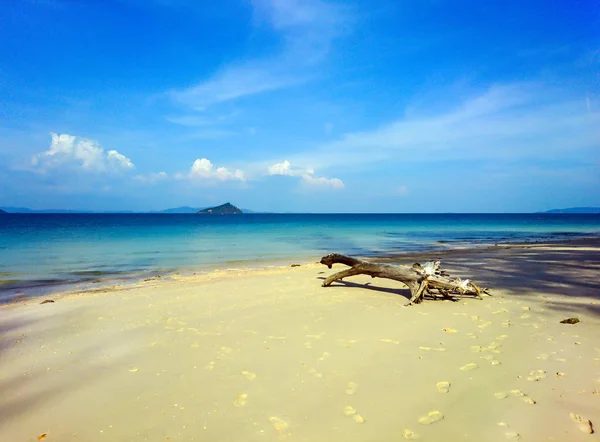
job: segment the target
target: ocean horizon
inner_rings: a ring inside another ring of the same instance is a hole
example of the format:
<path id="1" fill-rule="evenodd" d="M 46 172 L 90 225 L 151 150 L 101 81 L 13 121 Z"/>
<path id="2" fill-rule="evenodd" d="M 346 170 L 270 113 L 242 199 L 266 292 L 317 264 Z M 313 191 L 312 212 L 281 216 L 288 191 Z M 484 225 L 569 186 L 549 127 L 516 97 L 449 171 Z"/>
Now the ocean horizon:
<path id="1" fill-rule="evenodd" d="M 91 287 L 112 282 L 120 282 L 175 272 L 207 271 L 214 268 L 251 267 L 273 264 L 287 264 L 317 259 L 324 254 L 335 252 L 368 258 L 418 252 L 484 246 L 499 243 L 549 241 L 600 235 L 600 214 L 265 214 L 221 215 L 199 216 L 184 214 L 7 214 L 0 215 L 0 302 L 7 302 L 17 296 L 35 296 L 58 290 Z"/>

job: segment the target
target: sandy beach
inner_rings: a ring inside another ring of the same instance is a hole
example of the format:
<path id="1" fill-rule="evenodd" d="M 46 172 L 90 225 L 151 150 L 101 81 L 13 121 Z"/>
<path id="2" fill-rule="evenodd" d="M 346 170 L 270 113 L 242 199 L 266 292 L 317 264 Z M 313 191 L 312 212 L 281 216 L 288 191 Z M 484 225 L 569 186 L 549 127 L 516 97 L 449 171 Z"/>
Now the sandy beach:
<path id="1" fill-rule="evenodd" d="M 426 441 L 600 441 L 600 240 L 580 240 L 566 243 L 515 245 L 393 258 L 402 265 L 439 258 L 453 276 L 473 278 L 480 286 L 489 287 L 493 296 L 456 302 L 427 300 L 421 305 L 405 307 L 410 292 L 397 282 L 358 276 L 323 289 L 322 279 L 343 267 L 329 269 L 317 263 L 263 269 L 216 271 L 204 275 L 163 277 L 121 287 L 109 287 L 93 292 L 49 296 L 0 307 L 0 441 L 267 441 L 399 441 L 411 438 Z M 576 324 L 559 323 L 570 316 L 581 320 Z M 597 430 L 590 435 L 589 420 Z M 46 298 L 56 302 L 40 304 Z"/>

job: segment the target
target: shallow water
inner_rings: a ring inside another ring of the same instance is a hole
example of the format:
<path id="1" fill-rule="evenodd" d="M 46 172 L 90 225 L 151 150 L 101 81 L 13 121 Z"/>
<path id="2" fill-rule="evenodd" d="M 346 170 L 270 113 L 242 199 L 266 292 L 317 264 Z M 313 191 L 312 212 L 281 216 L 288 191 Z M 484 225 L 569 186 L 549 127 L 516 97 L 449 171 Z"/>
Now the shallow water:
<path id="1" fill-rule="evenodd" d="M 0 303 L 24 290 L 29 294 L 41 293 L 51 287 L 74 283 L 124 279 L 180 270 L 253 265 L 257 262 L 287 262 L 317 259 L 322 255 L 333 251 L 365 257 L 397 253 L 508 242 L 557 239 L 600 234 L 600 215 L 531 214 L 253 214 L 222 216 L 208 216 L 168 214 L 2 214 L 0 218 Z"/>

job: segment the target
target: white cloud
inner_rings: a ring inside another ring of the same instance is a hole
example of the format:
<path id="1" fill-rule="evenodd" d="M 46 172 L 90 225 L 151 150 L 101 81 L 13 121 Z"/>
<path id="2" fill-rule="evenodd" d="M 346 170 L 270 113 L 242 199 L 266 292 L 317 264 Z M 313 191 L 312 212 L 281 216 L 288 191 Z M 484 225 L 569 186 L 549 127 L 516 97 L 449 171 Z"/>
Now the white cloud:
<path id="1" fill-rule="evenodd" d="M 444 112 L 433 114 L 429 112 L 420 115 L 412 110 L 411 114 L 369 131 L 347 133 L 337 141 L 323 144 L 316 149 L 306 151 L 290 158 L 291 163 L 314 163 L 324 168 L 335 167 L 364 168 L 366 163 L 380 163 L 392 161 L 405 163 L 457 160 L 502 160 L 571 159 L 575 151 L 591 153 L 600 148 L 600 113 L 592 102 L 588 103 L 584 97 L 575 97 L 566 92 L 531 83 L 494 86 L 481 94 L 458 104 Z"/>
<path id="2" fill-rule="evenodd" d="M 336 178 L 315 177 L 312 175 L 306 174 L 302 176 L 303 181 L 310 185 L 321 186 L 329 186 L 335 189 L 344 189 L 344 183 L 340 179 Z"/>
<path id="3" fill-rule="evenodd" d="M 321 186 L 329 186 L 336 189 L 340 189 L 344 188 L 344 184 L 339 178 L 314 177 L 314 170 L 309 168 L 294 168 L 288 160 L 285 160 L 268 167 L 268 174 L 272 176 L 276 175 L 297 177 L 301 177 L 304 182 L 310 185 Z"/>
<path id="4" fill-rule="evenodd" d="M 244 172 L 240 169 L 230 170 L 224 167 L 215 168 L 211 161 L 205 158 L 195 160 L 188 174 L 178 174 L 177 178 L 186 178 L 194 180 L 216 180 L 221 181 L 236 180 L 244 182 L 246 179 Z"/>
<path id="5" fill-rule="evenodd" d="M 251 0 L 258 23 L 265 22 L 279 34 L 283 43 L 283 48 L 277 56 L 270 58 L 259 58 L 231 64 L 220 69 L 209 79 L 189 88 L 170 91 L 169 95 L 174 100 L 197 110 L 202 110 L 211 105 L 293 86 L 304 83 L 315 75 L 310 68 L 318 64 L 329 51 L 333 39 L 341 33 L 348 20 L 347 16 L 340 6 L 318 0 Z"/>
<path id="6" fill-rule="evenodd" d="M 293 172 L 291 168 L 291 163 L 286 160 L 281 163 L 277 163 L 272 166 L 269 167 L 268 170 L 269 175 L 287 175 L 292 176 L 296 173 Z"/>
<path id="7" fill-rule="evenodd" d="M 168 174 L 165 172 L 160 172 L 156 173 L 152 173 L 144 175 L 137 175 L 133 178 L 136 180 L 142 182 L 152 183 L 168 179 Z"/>
<path id="8" fill-rule="evenodd" d="M 31 163 L 35 168 L 43 172 L 49 169 L 65 166 L 77 167 L 87 171 L 96 172 L 113 172 L 133 169 L 135 166 L 129 158 L 115 150 L 105 152 L 98 142 L 81 137 L 65 134 L 51 133 L 51 143 L 49 149 L 33 156 Z"/>

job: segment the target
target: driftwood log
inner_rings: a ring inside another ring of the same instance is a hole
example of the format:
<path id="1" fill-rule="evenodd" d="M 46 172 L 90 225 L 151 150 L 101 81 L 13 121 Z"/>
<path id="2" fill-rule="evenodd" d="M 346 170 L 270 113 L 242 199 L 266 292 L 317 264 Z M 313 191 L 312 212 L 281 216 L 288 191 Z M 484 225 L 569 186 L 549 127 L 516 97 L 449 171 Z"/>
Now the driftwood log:
<path id="1" fill-rule="evenodd" d="M 432 297 L 440 297 L 454 299 L 455 295 L 464 296 L 464 295 L 482 298 L 481 294 L 487 292 L 481 289 L 473 282 L 467 279 L 451 278 L 445 271 L 441 270 L 439 261 L 430 261 L 422 265 L 417 263 L 410 267 L 380 263 L 374 263 L 335 253 L 323 257 L 319 262 L 331 269 L 333 264 L 343 264 L 351 267 L 327 277 L 322 285 L 327 288 L 334 282 L 352 276 L 364 274 L 373 277 L 392 279 L 403 283 L 411 290 L 411 297 L 408 305 L 420 303 L 426 295 Z"/>

